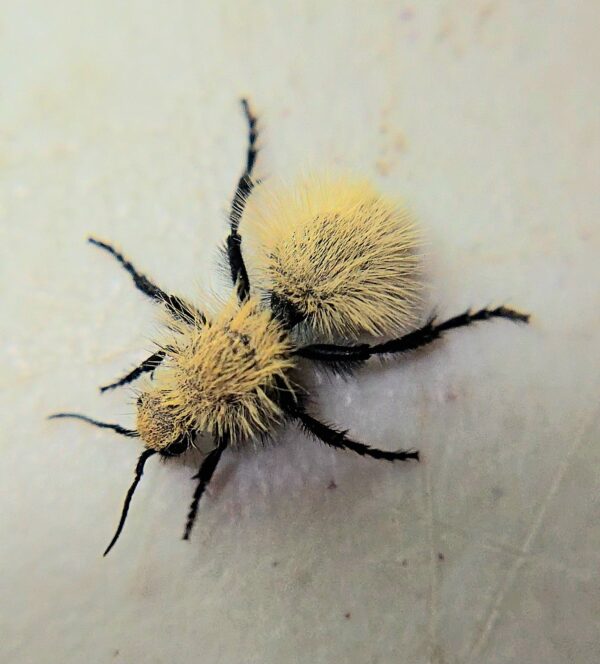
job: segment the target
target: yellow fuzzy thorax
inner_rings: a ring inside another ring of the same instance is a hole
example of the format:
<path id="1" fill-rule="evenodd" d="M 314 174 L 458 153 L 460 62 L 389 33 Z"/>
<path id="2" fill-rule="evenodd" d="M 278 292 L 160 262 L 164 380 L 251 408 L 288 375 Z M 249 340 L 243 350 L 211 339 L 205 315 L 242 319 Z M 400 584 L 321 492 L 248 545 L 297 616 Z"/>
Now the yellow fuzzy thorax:
<path id="1" fill-rule="evenodd" d="M 365 332 L 376 335 L 392 334 L 415 322 L 418 312 L 420 259 L 418 253 L 418 236 L 410 213 L 398 204 L 383 197 L 368 183 L 360 180 L 307 178 L 290 190 L 268 182 L 257 187 L 247 202 L 241 228 L 251 261 L 253 286 L 268 294 L 272 294 L 292 305 L 314 332 L 326 337 L 342 334 L 355 335 Z"/>
<path id="2" fill-rule="evenodd" d="M 265 433 L 282 418 L 282 412 L 273 397 L 278 382 L 278 388 L 292 389 L 286 374 L 294 365 L 291 342 L 281 327 L 272 317 L 270 312 L 261 308 L 257 299 L 251 299 L 240 305 L 233 297 L 216 317 L 190 325 L 172 320 L 167 324 L 172 334 L 161 344 L 167 354 L 166 360 L 141 396 L 138 412 L 138 429 L 147 446 L 158 450 L 173 442 L 186 431 L 208 432 L 218 437 L 228 435 L 233 445 Z M 155 418 L 148 414 L 154 408 Z"/>

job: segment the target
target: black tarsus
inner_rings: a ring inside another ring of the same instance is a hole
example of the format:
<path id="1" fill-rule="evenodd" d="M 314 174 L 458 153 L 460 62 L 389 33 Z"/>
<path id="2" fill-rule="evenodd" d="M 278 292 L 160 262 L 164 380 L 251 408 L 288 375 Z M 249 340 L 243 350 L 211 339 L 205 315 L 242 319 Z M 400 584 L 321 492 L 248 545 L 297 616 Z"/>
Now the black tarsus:
<path id="1" fill-rule="evenodd" d="M 75 413 L 66 412 L 64 413 L 59 413 L 48 416 L 48 419 L 70 418 L 74 419 L 78 419 L 100 428 L 110 429 L 121 435 L 128 437 L 139 437 L 138 431 L 127 429 L 118 424 L 107 423 L 96 420 L 84 415 Z"/>
<path id="2" fill-rule="evenodd" d="M 229 219 L 232 233 L 237 233 L 246 201 L 254 186 L 251 176 L 255 164 L 257 152 L 256 143 L 258 136 L 258 132 L 256 127 L 257 119 L 252 112 L 246 99 L 242 99 L 241 102 L 245 117 L 248 123 L 248 142 L 245 168 L 238 182 L 232 203 Z"/>
<path id="3" fill-rule="evenodd" d="M 139 456 L 135 470 L 135 477 L 126 495 L 123 506 L 120 520 L 116 531 L 111 541 L 103 554 L 104 557 L 109 553 L 117 541 L 123 529 L 127 516 L 133 495 L 140 481 L 143 474 L 144 466 L 148 458 L 157 453 L 157 450 L 147 449 Z"/>
<path id="4" fill-rule="evenodd" d="M 201 313 L 178 296 L 167 294 L 144 275 L 137 271 L 133 264 L 111 245 L 91 237 L 87 241 L 104 250 L 113 256 L 131 276 L 137 289 L 153 300 L 159 303 L 164 303 L 170 313 L 191 325 L 198 320 L 203 321 L 204 317 Z"/>
<path id="5" fill-rule="evenodd" d="M 419 450 L 404 450 L 388 451 L 382 450 L 354 441 L 347 437 L 346 431 L 340 431 L 316 419 L 310 415 L 300 407 L 293 407 L 288 409 L 288 413 L 300 422 L 305 431 L 325 443 L 337 449 L 347 449 L 363 456 L 368 456 L 377 459 L 392 461 L 401 460 L 399 461 L 419 460 Z"/>
<path id="6" fill-rule="evenodd" d="M 89 236 L 88 242 L 106 251 L 112 255 L 132 277 L 136 287 L 143 293 L 155 301 L 161 301 L 167 299 L 167 294 L 154 284 L 144 275 L 138 272 L 131 262 L 129 261 L 111 245 Z"/>
<path id="7" fill-rule="evenodd" d="M 233 283 L 237 288 L 239 300 L 243 301 L 248 298 L 250 290 L 249 278 L 242 255 L 241 244 L 242 237 L 238 232 L 239 225 L 242 217 L 246 201 L 255 185 L 251 177 L 257 154 L 256 142 L 258 134 L 256 127 L 257 120 L 251 111 L 247 100 L 242 98 L 241 103 L 249 127 L 247 152 L 245 168 L 238 182 L 229 213 L 230 233 L 227 239 L 226 248 Z"/>
<path id="8" fill-rule="evenodd" d="M 381 355 L 406 352 L 417 349 L 434 341 L 441 337 L 443 333 L 449 330 L 468 326 L 476 322 L 497 318 L 504 318 L 515 322 L 528 323 L 529 315 L 501 306 L 494 309 L 482 309 L 473 313 L 469 311 L 440 323 L 435 323 L 435 318 L 431 318 L 424 326 L 399 338 L 375 345 L 361 344 L 350 346 L 327 344 L 319 344 L 309 345 L 298 349 L 295 354 L 308 359 L 321 362 L 335 364 L 343 367 L 345 363 L 349 366 L 363 362 L 375 355 Z"/>
<path id="9" fill-rule="evenodd" d="M 214 473 L 223 452 L 228 447 L 228 438 L 224 437 L 219 441 L 217 446 L 204 458 L 198 472 L 192 479 L 197 479 L 198 481 L 190 507 L 184 533 L 182 539 L 188 540 L 195 522 L 200 500 Z"/>
<path id="10" fill-rule="evenodd" d="M 130 383 L 137 379 L 140 376 L 145 373 L 153 371 L 159 366 L 164 359 L 166 354 L 161 350 L 151 355 L 140 364 L 127 374 L 117 381 L 108 385 L 101 387 L 100 392 L 104 392 Z"/>
<path id="11" fill-rule="evenodd" d="M 258 150 L 256 147 L 256 142 L 258 137 L 258 133 L 256 127 L 257 119 L 250 109 L 247 99 L 243 98 L 241 102 L 244 113 L 249 126 L 247 156 L 246 171 L 249 175 L 252 172 Z"/>

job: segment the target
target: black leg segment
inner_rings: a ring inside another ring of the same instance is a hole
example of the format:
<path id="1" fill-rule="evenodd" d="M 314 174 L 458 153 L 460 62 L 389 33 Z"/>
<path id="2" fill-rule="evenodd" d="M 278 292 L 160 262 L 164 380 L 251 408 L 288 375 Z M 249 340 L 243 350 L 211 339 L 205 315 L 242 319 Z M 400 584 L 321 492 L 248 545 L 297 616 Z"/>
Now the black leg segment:
<path id="1" fill-rule="evenodd" d="M 133 264 L 129 261 L 119 252 L 114 247 L 109 244 L 91 237 L 87 240 L 92 244 L 102 249 L 113 256 L 131 276 L 137 289 L 153 300 L 159 303 L 164 303 L 167 308 L 174 316 L 192 324 L 197 320 L 204 321 L 204 316 L 193 307 L 177 296 L 167 294 L 144 275 L 137 271 Z"/>
<path id="2" fill-rule="evenodd" d="M 251 176 L 256 159 L 257 151 L 256 144 L 258 133 L 256 126 L 258 120 L 251 111 L 247 100 L 242 98 L 241 102 L 245 117 L 248 123 L 248 143 L 245 168 L 238 182 L 232 203 L 229 217 L 231 230 L 232 233 L 237 233 L 243 212 L 246 200 L 254 186 Z"/>
<path id="3" fill-rule="evenodd" d="M 155 370 L 162 362 L 165 356 L 165 351 L 158 351 L 150 356 L 139 365 L 127 374 L 117 381 L 108 385 L 101 387 L 100 390 L 102 393 L 108 390 L 131 383 L 132 382 L 145 373 Z"/>
<path id="4" fill-rule="evenodd" d="M 519 323 L 528 323 L 530 316 L 502 306 L 495 309 L 482 309 L 473 313 L 469 311 L 440 323 L 433 318 L 424 326 L 399 338 L 375 345 L 361 344 L 350 346 L 345 346 L 329 344 L 318 344 L 306 346 L 297 350 L 296 354 L 305 358 L 342 367 L 355 365 L 362 362 L 375 355 L 382 355 L 406 352 L 420 348 L 438 339 L 449 330 L 468 326 L 476 322 L 488 320 L 495 318 L 502 318 Z"/>
<path id="5" fill-rule="evenodd" d="M 301 424 L 303 429 L 310 434 L 327 444 L 335 448 L 351 450 L 363 456 L 368 456 L 377 459 L 392 461 L 401 460 L 399 461 L 419 460 L 419 454 L 418 450 L 407 450 L 387 451 L 378 449 L 352 440 L 348 438 L 345 431 L 339 431 L 328 425 L 323 423 L 311 416 L 300 408 L 296 408 L 290 411 L 290 415 L 294 416 Z"/>
<path id="6" fill-rule="evenodd" d="M 232 231 L 227 239 L 226 250 L 231 273 L 232 282 L 237 289 L 238 299 L 242 302 L 248 298 L 250 291 L 249 280 L 241 249 L 241 237 L 236 231 Z"/>
<path id="7" fill-rule="evenodd" d="M 199 502 L 214 473 L 223 452 L 226 448 L 228 444 L 228 440 L 224 438 L 219 441 L 216 448 L 211 451 L 204 459 L 197 474 L 191 479 L 197 479 L 198 482 L 190 507 L 184 534 L 182 539 L 188 540 L 195 522 L 197 514 Z"/>
<path id="8" fill-rule="evenodd" d="M 229 216 L 230 228 L 230 234 L 227 239 L 226 251 L 231 273 L 232 282 L 237 288 L 240 301 L 245 300 L 249 295 L 250 286 L 247 272 L 242 255 L 241 244 L 242 239 L 238 232 L 239 226 L 244 209 L 246 201 L 252 190 L 254 183 L 251 177 L 257 154 L 256 142 L 258 134 L 256 127 L 257 120 L 250 110 L 247 100 L 243 99 L 241 103 L 249 127 L 247 152 L 245 168 L 238 182 L 232 203 Z"/>

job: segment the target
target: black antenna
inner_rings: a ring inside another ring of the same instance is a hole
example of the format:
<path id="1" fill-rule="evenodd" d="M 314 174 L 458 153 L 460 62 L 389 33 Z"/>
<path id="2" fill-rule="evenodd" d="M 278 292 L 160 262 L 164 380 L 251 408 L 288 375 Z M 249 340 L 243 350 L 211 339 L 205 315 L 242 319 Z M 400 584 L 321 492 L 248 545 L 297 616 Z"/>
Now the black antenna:
<path id="1" fill-rule="evenodd" d="M 101 422 L 81 414 L 73 413 L 58 413 L 48 416 L 48 419 L 70 418 L 81 420 L 98 427 L 110 429 L 121 435 L 128 437 L 140 437 L 137 431 L 124 428 L 121 425 Z"/>
<path id="2" fill-rule="evenodd" d="M 136 466 L 134 479 L 126 495 L 119 524 L 115 533 L 110 543 L 102 556 L 106 556 L 110 551 L 117 541 L 123 529 L 127 516 L 130 504 L 134 493 L 143 473 L 145 463 L 149 457 L 157 453 L 157 450 L 147 449 L 140 456 Z"/>

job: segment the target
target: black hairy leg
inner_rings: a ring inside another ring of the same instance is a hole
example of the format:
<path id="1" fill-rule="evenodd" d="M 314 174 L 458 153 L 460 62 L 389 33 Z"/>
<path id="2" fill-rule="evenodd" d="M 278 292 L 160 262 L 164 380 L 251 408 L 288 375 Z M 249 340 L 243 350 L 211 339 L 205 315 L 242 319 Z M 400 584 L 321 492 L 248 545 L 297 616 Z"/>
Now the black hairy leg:
<path id="1" fill-rule="evenodd" d="M 335 365 L 341 368 L 350 368 L 366 360 L 375 355 L 382 355 L 406 352 L 420 348 L 438 339 L 446 332 L 450 330 L 468 326 L 476 322 L 498 318 L 502 318 L 519 323 L 528 323 L 530 316 L 502 306 L 494 309 L 485 308 L 474 312 L 468 311 L 438 324 L 435 318 L 431 318 L 424 326 L 399 338 L 375 345 L 361 344 L 348 346 L 329 344 L 317 344 L 306 346 L 297 350 L 296 354 L 307 359 Z"/>
<path id="2" fill-rule="evenodd" d="M 75 413 L 65 412 L 67 413 L 59 413 L 48 416 L 48 419 L 53 419 L 66 418 L 77 419 L 85 422 L 97 427 L 102 428 L 110 429 L 121 435 L 128 437 L 140 437 L 137 431 L 125 428 L 118 424 L 107 423 L 96 420 L 84 415 Z"/>
<path id="3" fill-rule="evenodd" d="M 244 170 L 238 182 L 232 203 L 229 217 L 231 232 L 237 233 L 245 205 L 246 200 L 254 187 L 254 183 L 251 177 L 257 154 L 256 142 L 258 137 L 258 132 L 256 128 L 257 119 L 251 111 L 247 100 L 242 98 L 241 102 L 245 117 L 248 123 L 248 143 Z"/>
<path id="4" fill-rule="evenodd" d="M 192 479 L 197 479 L 198 481 L 190 507 L 185 528 L 184 534 L 182 539 L 188 540 L 195 522 L 197 514 L 199 502 L 214 473 L 223 452 L 228 447 L 228 438 L 222 438 L 217 445 L 202 461 L 199 471 Z"/>
<path id="5" fill-rule="evenodd" d="M 145 373 L 153 371 L 159 366 L 164 359 L 165 355 L 165 351 L 157 351 L 144 360 L 144 361 L 127 374 L 117 381 L 108 385 L 101 387 L 99 391 L 104 392 L 111 389 L 128 384 L 132 382 Z"/>
<path id="6" fill-rule="evenodd" d="M 204 316 L 196 309 L 187 303 L 180 297 L 168 294 L 165 292 L 144 275 L 137 271 L 133 264 L 129 261 L 111 245 L 91 237 L 87 240 L 92 244 L 104 250 L 113 256 L 131 276 L 137 289 L 153 300 L 159 303 L 164 303 L 171 314 L 180 319 L 191 324 L 198 320 L 203 321 L 205 320 Z"/>
<path id="7" fill-rule="evenodd" d="M 316 419 L 299 407 L 288 409 L 288 414 L 298 420 L 305 431 L 325 443 L 335 448 L 351 450 L 363 456 L 368 456 L 377 459 L 392 461 L 401 460 L 399 461 L 419 460 L 419 450 L 404 450 L 388 451 L 382 450 L 354 441 L 347 437 L 346 431 L 340 431 Z"/>
<path id="8" fill-rule="evenodd" d="M 246 201 L 252 190 L 254 183 L 251 177 L 257 154 L 256 142 L 258 134 L 256 127 L 257 119 L 252 113 L 246 99 L 242 99 L 241 103 L 249 128 L 245 168 L 238 182 L 229 214 L 230 233 L 227 239 L 226 250 L 233 284 L 237 287 L 238 295 L 241 302 L 248 297 L 250 288 L 249 280 L 241 249 L 241 237 L 238 230 Z"/>
<path id="9" fill-rule="evenodd" d="M 236 231 L 232 231 L 227 239 L 227 254 L 231 272 L 232 281 L 237 289 L 238 299 L 242 302 L 248 298 L 250 292 L 249 279 L 243 258 L 241 248 L 241 237 Z"/>
<path id="10" fill-rule="evenodd" d="M 103 554 L 105 556 L 109 553 L 117 541 L 123 529 L 128 513 L 130 504 L 136 489 L 141 479 L 146 461 L 157 452 L 151 449 L 147 449 L 141 453 L 136 465 L 134 479 L 126 495 L 123 506 L 120 520 L 114 536 Z"/>

